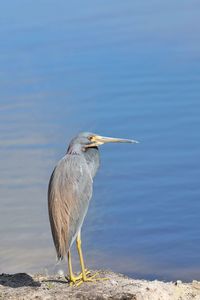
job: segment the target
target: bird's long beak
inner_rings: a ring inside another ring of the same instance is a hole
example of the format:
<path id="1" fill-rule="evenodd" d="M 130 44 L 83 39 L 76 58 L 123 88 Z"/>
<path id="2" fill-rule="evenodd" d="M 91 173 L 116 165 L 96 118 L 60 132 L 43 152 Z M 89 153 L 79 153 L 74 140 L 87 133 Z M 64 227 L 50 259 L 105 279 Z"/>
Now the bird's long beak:
<path id="1" fill-rule="evenodd" d="M 90 147 L 97 146 L 107 143 L 139 143 L 138 141 L 134 140 L 118 138 L 107 137 L 96 135 L 95 135 L 91 137 L 91 140 L 92 144 L 88 145 Z"/>

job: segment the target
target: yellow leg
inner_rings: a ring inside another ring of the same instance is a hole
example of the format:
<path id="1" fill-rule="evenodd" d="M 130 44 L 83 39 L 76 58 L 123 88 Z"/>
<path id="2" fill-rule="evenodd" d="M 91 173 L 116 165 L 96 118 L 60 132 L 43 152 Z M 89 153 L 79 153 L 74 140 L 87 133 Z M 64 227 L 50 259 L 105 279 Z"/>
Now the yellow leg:
<path id="1" fill-rule="evenodd" d="M 79 256 L 81 268 L 82 274 L 82 280 L 85 281 L 86 281 L 86 271 L 83 257 L 81 243 L 81 235 L 79 231 L 76 242 L 77 244 L 77 248 Z"/>
<path id="2" fill-rule="evenodd" d="M 79 256 L 81 268 L 82 273 L 79 275 L 82 275 L 82 280 L 81 280 L 77 283 L 77 287 L 78 286 L 84 282 L 88 281 L 93 282 L 91 281 L 102 280 L 107 280 L 107 278 L 93 278 L 99 273 L 96 273 L 92 276 L 87 277 L 87 275 L 91 272 L 87 271 L 86 271 L 83 257 L 81 243 L 81 235 L 79 231 L 76 242 L 77 246 L 77 248 Z"/>
<path id="3" fill-rule="evenodd" d="M 72 265 L 71 254 L 70 249 L 68 252 L 68 263 L 69 277 L 70 285 L 71 285 L 75 284 L 81 280 L 82 282 L 82 278 L 83 276 L 81 272 L 78 276 L 75 276 L 72 269 Z M 89 271 L 85 270 L 86 275 L 90 273 Z"/>
<path id="4" fill-rule="evenodd" d="M 75 276 L 72 269 L 72 263 L 70 249 L 68 252 L 68 262 L 69 278 L 70 284 L 74 284 L 81 279 L 82 279 L 82 274 L 78 275 L 80 276 Z"/>

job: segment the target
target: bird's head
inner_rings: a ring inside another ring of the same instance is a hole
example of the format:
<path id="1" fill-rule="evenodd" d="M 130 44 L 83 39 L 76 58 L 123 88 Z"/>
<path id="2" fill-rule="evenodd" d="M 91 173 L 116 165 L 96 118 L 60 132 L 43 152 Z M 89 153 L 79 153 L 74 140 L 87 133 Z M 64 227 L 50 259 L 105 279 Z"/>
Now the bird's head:
<path id="1" fill-rule="evenodd" d="M 81 148 L 82 151 L 87 151 L 87 149 L 91 148 L 95 148 L 103 144 L 108 143 L 138 143 L 138 141 L 134 140 L 118 138 L 107 137 L 98 135 L 93 133 L 87 132 L 80 132 L 77 137 L 73 139 L 71 143 L 70 142 L 71 147 L 73 144 L 73 148 Z"/>

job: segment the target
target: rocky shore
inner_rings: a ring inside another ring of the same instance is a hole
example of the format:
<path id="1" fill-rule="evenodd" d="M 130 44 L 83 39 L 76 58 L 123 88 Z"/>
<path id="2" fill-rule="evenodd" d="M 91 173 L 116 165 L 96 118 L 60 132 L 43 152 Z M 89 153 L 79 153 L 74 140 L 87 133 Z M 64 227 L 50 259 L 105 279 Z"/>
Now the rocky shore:
<path id="1" fill-rule="evenodd" d="M 123 300 L 127 299 L 140 300 L 166 300 L 170 299 L 175 300 L 200 300 L 200 282 L 196 281 L 189 283 L 183 283 L 180 281 L 173 282 L 151 281 L 132 279 L 120 274 L 117 274 L 112 272 L 100 271 L 98 277 L 105 277 L 109 279 L 105 280 L 101 280 L 94 282 L 90 282 L 82 284 L 79 286 L 70 286 L 64 277 L 57 276 L 46 276 L 39 274 L 33 276 L 23 273 L 19 273 L 11 275 L 7 274 L 0 274 L 0 300 L 30 300 L 34 299 L 41 300 L 49 300 L 53 299 L 58 300 L 73 300 L 77 299 L 82 300 L 103 300 L 108 299 Z"/>

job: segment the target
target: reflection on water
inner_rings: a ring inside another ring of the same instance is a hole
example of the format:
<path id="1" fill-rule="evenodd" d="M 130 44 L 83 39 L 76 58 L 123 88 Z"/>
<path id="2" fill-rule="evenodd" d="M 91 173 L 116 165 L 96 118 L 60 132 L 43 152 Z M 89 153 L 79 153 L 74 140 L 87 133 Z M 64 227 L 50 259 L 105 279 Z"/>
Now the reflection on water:
<path id="1" fill-rule="evenodd" d="M 77 132 L 85 130 L 96 132 L 103 135 L 138 139 L 141 143 L 137 145 L 106 145 L 101 148 L 101 167 L 94 184 L 94 196 L 83 230 L 83 242 L 87 263 L 94 268 L 109 268 L 135 277 L 173 279 L 178 278 L 187 280 L 200 278 L 200 260 L 199 187 L 200 169 L 199 154 L 200 106 L 199 97 L 200 93 L 199 26 L 199 7 L 191 1 L 180 5 L 178 1 L 159 2 L 155 0 L 149 4 L 144 1 L 138 3 L 128 2 L 102 2 L 98 5 L 87 1 L 79 6 L 61 1 L 55 6 L 53 1 L 43 2 L 30 5 L 24 0 L 21 7 L 14 0 L 12 11 L 5 2 L 1 10 L 0 35 L 2 43 L 0 51 L 0 163 L 1 167 L 0 178 L 0 272 L 34 272 L 47 270 L 52 273 L 61 267 L 65 269 L 65 262 L 57 267 L 48 221 L 46 192 L 50 174 L 57 160 L 65 153 L 68 142 Z M 79 268 L 77 258 L 74 267 Z"/>

